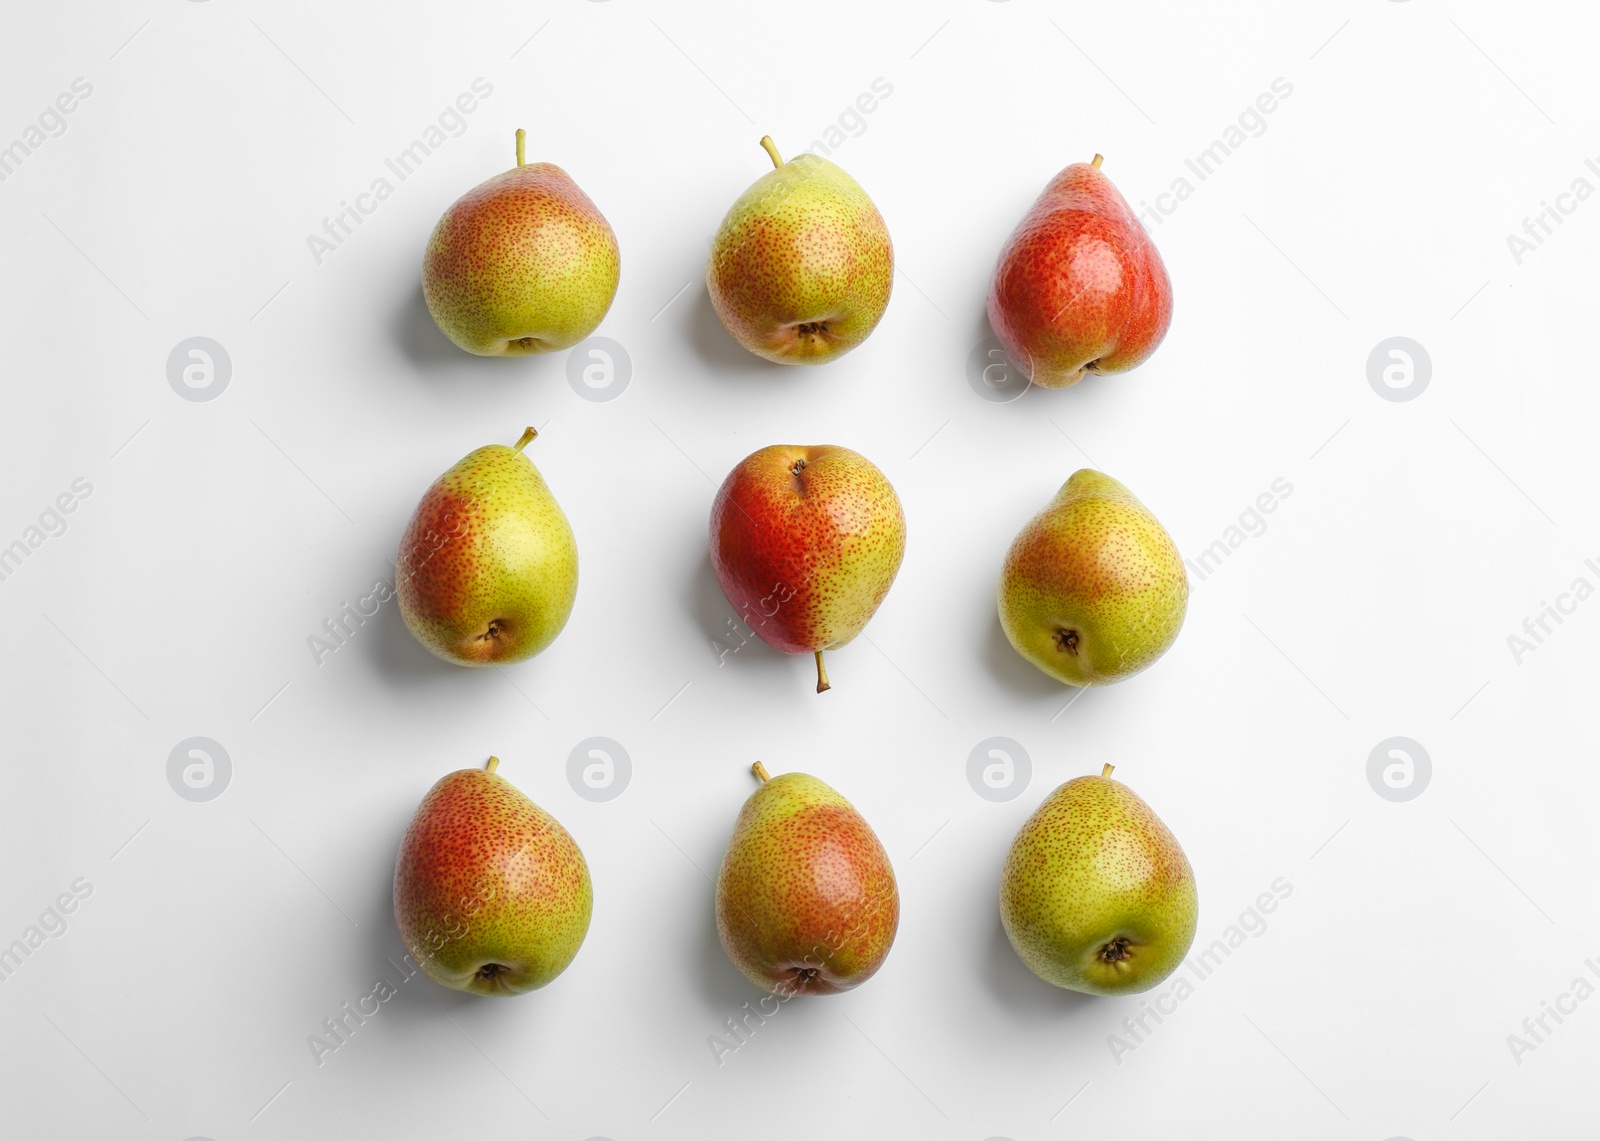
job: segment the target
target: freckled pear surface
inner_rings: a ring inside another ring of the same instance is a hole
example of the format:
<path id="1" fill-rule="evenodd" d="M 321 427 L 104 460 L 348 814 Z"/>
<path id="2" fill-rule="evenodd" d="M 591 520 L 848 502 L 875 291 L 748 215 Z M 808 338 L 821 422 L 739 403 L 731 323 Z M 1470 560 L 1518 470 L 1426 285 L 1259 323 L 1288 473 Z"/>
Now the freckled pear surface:
<path id="1" fill-rule="evenodd" d="M 988 304 L 989 322 L 1008 357 L 1040 387 L 1066 387 L 1086 375 L 1124 372 L 1147 360 L 1164 338 L 1172 317 L 1172 288 L 1159 252 L 1116 187 L 1093 163 L 1076 163 L 1054 177 L 1003 247 L 992 281 Z"/>
<path id="2" fill-rule="evenodd" d="M 1001 626 L 1017 651 L 1047 674 L 1071 685 L 1088 686 L 1120 681 L 1148 667 L 1174 643 L 1186 612 L 1188 585 L 1184 564 L 1168 533 L 1127 487 L 1100 473 L 1084 468 L 1068 479 L 1051 503 L 1022 529 L 1006 555 L 997 592 Z"/>
<path id="3" fill-rule="evenodd" d="M 845 645 L 863 629 L 891 587 L 905 553 L 905 521 L 900 501 L 884 474 L 860 454 L 838 446 L 774 445 L 751 454 L 732 471 L 716 495 L 711 514 L 710 543 L 713 568 L 732 607 L 768 645 L 787 653 L 815 652 Z"/>
<path id="4" fill-rule="evenodd" d="M 1059 786 L 1020 829 L 1003 868 L 1000 898 L 1002 923 L 1018 955 L 1035 974 L 1056 986 L 1096 994 L 1126 994 L 1150 989 L 1179 966 L 1192 944 L 1198 917 L 1198 895 L 1192 870 L 1177 840 L 1145 802 L 1122 783 L 1103 776 L 1084 776 Z"/>
<path id="5" fill-rule="evenodd" d="M 815 155 L 802 154 L 760 177 L 730 208 L 716 236 L 707 263 L 707 287 L 716 312 L 732 336 L 749 351 L 780 364 L 816 364 L 837 358 L 863 342 L 877 325 L 888 304 L 893 282 L 893 249 L 885 223 L 866 192 L 838 166 Z"/>
<path id="6" fill-rule="evenodd" d="M 516 448 L 493 444 L 472 452 L 434 482 L 422 498 L 403 537 L 397 561 L 396 587 L 404 622 L 421 643 L 438 656 L 461 665 L 505 664 L 530 657 L 547 647 L 566 625 L 576 596 L 578 563 L 576 543 L 567 519 L 532 462 Z"/>
<path id="7" fill-rule="evenodd" d="M 621 258 L 613 230 L 595 205 L 560 167 L 547 163 L 521 165 L 494 177 L 467 193 L 444 213 L 429 240 L 424 261 L 423 281 L 425 301 L 439 328 L 460 347 L 478 355 L 519 355 L 567 349 L 592 333 L 610 308 L 618 284 Z"/>
<path id="8" fill-rule="evenodd" d="M 451 773 L 437 782 L 424 799 L 401 841 L 394 882 L 395 916 L 404 945 L 429 978 L 454 989 L 497 995 L 520 994 L 546 985 L 570 964 L 584 939 L 592 912 L 592 887 L 582 851 L 559 823 L 498 774 L 476 768 Z"/>
<path id="9" fill-rule="evenodd" d="M 729 958 L 754 985 L 777 994 L 831 994 L 851 989 L 872 976 L 886 959 L 898 928 L 899 898 L 892 867 L 879 839 L 852 805 L 824 782 L 806 774 L 789 773 L 770 778 L 749 798 L 741 810 L 718 877 L 716 910 L 719 935 Z"/>

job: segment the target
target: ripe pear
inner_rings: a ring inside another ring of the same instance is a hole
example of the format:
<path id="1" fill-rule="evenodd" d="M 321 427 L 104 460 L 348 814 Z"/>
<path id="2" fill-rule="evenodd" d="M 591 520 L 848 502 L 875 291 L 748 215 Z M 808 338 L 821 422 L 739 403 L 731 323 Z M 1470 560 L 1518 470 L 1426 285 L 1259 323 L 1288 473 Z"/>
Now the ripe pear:
<path id="1" fill-rule="evenodd" d="M 583 853 L 562 825 L 496 772 L 498 759 L 491 756 L 485 769 L 461 769 L 440 779 L 422 801 L 401 842 L 394 879 L 394 910 L 401 937 L 413 959 L 429 977 L 446 987 L 486 995 L 516 995 L 547 985 L 570 964 L 587 934 L 592 910 L 592 886 Z"/>
<path id="2" fill-rule="evenodd" d="M 396 570 L 396 589 L 404 622 L 419 642 L 440 657 L 459 665 L 478 666 L 515 662 L 539 653 L 559 635 L 571 612 L 577 587 L 578 559 L 574 536 L 563 512 L 523 449 L 538 433 L 530 426 L 514 446 L 490 445 L 471 452 L 432 484 L 421 500 L 402 539 Z"/>
<path id="3" fill-rule="evenodd" d="M 787 654 L 813 653 L 817 665 L 818 694 L 830 688 L 822 652 L 848 644 L 865 626 L 891 587 L 905 553 L 905 521 L 900 501 L 884 474 L 862 455 L 843 447 L 776 445 L 756 451 L 732 470 L 715 497 L 710 519 L 710 549 L 712 565 L 729 603 L 765 643 Z"/>
<path id="4" fill-rule="evenodd" d="M 1001 624 L 1014 649 L 1048 675 L 1073 686 L 1093 686 L 1124 680 L 1155 662 L 1175 641 L 1186 611 L 1188 584 L 1183 562 L 1172 540 L 1151 512 L 1121 483 L 1092 469 L 1074 472 L 1047 507 L 1028 523 L 1011 545 L 1004 562 L 997 596 Z"/>
<path id="5" fill-rule="evenodd" d="M 607 312 L 617 291 L 620 269 L 619 244 L 606 218 L 563 169 L 550 163 L 525 164 L 525 131 L 516 131 L 516 166 L 469 191 L 443 214 L 428 243 L 423 266 L 423 289 L 427 307 L 440 329 L 458 346 L 476 355 L 511 356 L 548 352 L 572 347 L 593 332 Z"/>
<path id="6" fill-rule="evenodd" d="M 819 364 L 838 358 L 867 339 L 886 309 L 893 283 L 893 250 L 885 222 L 864 190 L 841 168 L 821 157 L 805 152 L 785 163 L 769 136 L 760 140 L 776 167 L 751 185 L 727 212 L 715 237 L 707 262 L 707 287 L 716 313 L 735 340 L 753 353 L 780 364 Z"/>
<path id="7" fill-rule="evenodd" d="M 1087 374 L 1112 374 L 1132 369 L 1153 354 L 1169 328 L 1173 305 L 1170 281 L 1158 251 L 1124 198 L 1100 169 L 1102 157 L 1096 154 L 1092 162 L 1071 164 L 1053 178 L 1005 244 L 993 276 L 988 302 L 989 321 L 1008 358 L 1036 385 L 1054 389 L 1074 384 Z"/>
<path id="8" fill-rule="evenodd" d="M 898 890 L 888 856 L 869 825 L 846 799 L 819 779 L 799 772 L 771 777 L 759 761 L 751 769 L 762 782 L 741 809 L 716 882 L 716 912 L 719 935 L 730 960 L 756 986 L 781 996 L 840 993 L 862 984 L 880 968 L 895 938 L 899 916 Z"/>
<path id="9" fill-rule="evenodd" d="M 1005 863 L 1000 888 L 1001 919 L 1007 935 L 1021 959 L 1038 977 L 1059 987 L 1099 995 L 1135 994 L 1157 985 L 1184 960 L 1197 926 L 1198 900 L 1194 876 L 1184 852 L 1167 827 L 1138 795 L 1111 777 L 1113 766 L 1106 764 L 1101 775 L 1080 777 L 1059 786 L 1021 827 Z"/>

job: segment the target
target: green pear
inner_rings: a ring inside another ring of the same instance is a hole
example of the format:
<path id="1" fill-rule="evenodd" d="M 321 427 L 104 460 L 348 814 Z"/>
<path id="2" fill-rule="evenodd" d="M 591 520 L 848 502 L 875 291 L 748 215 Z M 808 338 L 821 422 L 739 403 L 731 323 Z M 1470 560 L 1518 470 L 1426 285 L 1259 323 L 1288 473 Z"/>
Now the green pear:
<path id="1" fill-rule="evenodd" d="M 1187 610 L 1188 584 L 1183 562 L 1174 543 L 1151 512 L 1123 484 L 1097 471 L 1082 469 L 1071 476 L 1048 505 L 1017 536 L 1006 555 L 998 589 L 1000 623 L 1014 648 L 1043 672 L 1072 686 L 1093 686 L 1124 680 L 1155 662 L 1175 641 Z"/>
<path id="2" fill-rule="evenodd" d="M 846 172 L 827 160 L 806 152 L 785 163 L 769 136 L 760 140 L 776 167 L 751 185 L 727 212 L 715 237 L 707 262 L 707 286 L 716 313 L 735 340 L 751 352 L 780 364 L 816 364 L 835 359 L 863 342 L 882 318 L 890 296 L 894 273 L 892 244 L 883 219 L 867 194 Z"/>
<path id="3" fill-rule="evenodd" d="M 621 264 L 617 240 L 606 218 L 564 170 L 550 163 L 525 164 L 525 131 L 516 131 L 516 167 L 482 183 L 453 204 L 440 219 L 427 245 L 423 270 L 424 299 L 438 327 L 458 346 L 477 355 L 505 356 L 541 353 L 569 348 L 590 335 L 607 313 L 617 290 Z"/>
<path id="4" fill-rule="evenodd" d="M 530 426 L 514 446 L 490 445 L 475 450 L 438 478 L 423 496 L 402 539 L 396 570 L 396 591 L 404 621 L 418 641 L 441 658 L 460 665 L 477 666 L 515 662 L 539 653 L 561 632 L 571 612 L 577 588 L 578 558 L 574 536 L 563 512 L 523 449 L 538 433 Z"/>
<path id="5" fill-rule="evenodd" d="M 496 772 L 498 759 L 491 756 L 485 769 L 461 769 L 440 779 L 423 799 L 401 842 L 394 879 L 394 909 L 399 932 L 410 955 L 430 978 L 449 988 L 487 995 L 517 995 L 547 985 L 570 964 L 587 934 L 592 910 L 592 886 L 583 853 L 562 825 Z"/>
<path id="6" fill-rule="evenodd" d="M 1182 962 L 1192 943 L 1198 919 L 1198 898 L 1193 872 L 1181 847 L 1165 825 L 1139 796 L 1111 776 L 1113 765 L 1106 764 L 1101 775 L 1080 777 L 1059 786 L 1021 827 L 1005 863 L 999 892 L 1003 927 L 1020 958 L 1038 977 L 1059 987 L 1099 995 L 1138 993 L 1159 984 Z"/>
<path id="7" fill-rule="evenodd" d="M 741 809 L 719 873 L 716 888 L 716 919 L 721 942 L 732 963 L 756 986 L 786 998 L 801 994 L 833 994 L 854 988 L 872 976 L 883 963 L 894 940 L 899 918 L 898 890 L 889 858 L 869 825 L 845 798 L 816 777 L 797 772 L 770 777 L 759 761 L 751 769 L 762 782 Z"/>

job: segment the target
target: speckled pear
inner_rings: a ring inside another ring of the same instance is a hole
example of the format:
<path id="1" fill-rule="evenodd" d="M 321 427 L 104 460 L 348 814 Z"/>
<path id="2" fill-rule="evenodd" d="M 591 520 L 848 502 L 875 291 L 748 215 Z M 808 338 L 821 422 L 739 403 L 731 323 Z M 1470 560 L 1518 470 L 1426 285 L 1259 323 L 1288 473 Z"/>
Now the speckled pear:
<path id="1" fill-rule="evenodd" d="M 762 782 L 741 809 L 716 882 L 716 919 L 721 942 L 731 961 L 754 985 L 784 997 L 806 994 L 834 994 L 859 986 L 881 967 L 895 938 L 899 919 L 899 894 L 888 856 L 869 825 L 846 799 L 819 779 L 799 772 L 771 777 L 758 761 L 751 770 Z"/>
<path id="2" fill-rule="evenodd" d="M 1149 666 L 1174 643 L 1185 616 L 1189 588 L 1183 562 L 1171 538 L 1150 511 L 1122 484 L 1098 471 L 1084 469 L 1072 474 L 1048 506 L 1017 535 L 1005 558 L 997 593 L 1000 622 L 1014 649 L 1045 673 L 1072 686 L 1094 686 L 1124 680 Z"/>
<path id="3" fill-rule="evenodd" d="M 536 467 L 522 451 L 537 434 L 530 426 L 514 446 L 490 445 L 475 450 L 438 478 L 423 496 L 402 539 L 396 566 L 396 590 L 404 622 L 418 641 L 441 658 L 459 665 L 478 666 L 512 663 L 539 653 L 557 637 L 569 618 L 577 589 L 578 553 L 569 523 Z"/>
<path id="4" fill-rule="evenodd" d="M 1037 976 L 1059 987 L 1099 995 L 1133 994 L 1155 986 L 1180 965 L 1192 944 L 1198 919 L 1198 892 L 1190 864 L 1173 834 L 1140 797 L 1112 777 L 1109 763 L 1100 776 L 1081 776 L 1058 787 L 1023 825 L 1011 848 L 1001 876 L 1000 905 L 1002 924 L 1017 954 Z"/>
<path id="5" fill-rule="evenodd" d="M 1174 311 L 1171 284 L 1158 250 L 1120 192 L 1102 171 L 1100 154 L 1090 162 L 1070 164 L 1050 181 L 1003 247 L 992 279 L 987 308 L 990 323 L 1007 356 L 1036 385 L 1053 389 L 1075 384 L 1086 375 L 1119 373 L 1133 368 L 1153 354 L 1167 332 Z"/>
<path id="6" fill-rule="evenodd" d="M 440 219 L 428 243 L 422 268 L 425 303 L 439 328 L 458 346 L 476 355 L 511 356 L 550 352 L 572 347 L 593 332 L 608 311 L 617 290 L 620 271 L 619 244 L 606 218 L 563 169 L 550 163 L 524 163 L 525 131 L 516 131 L 517 166 L 486 181 L 455 202 Z"/>
<path id="7" fill-rule="evenodd" d="M 485 769 L 461 769 L 440 779 L 422 801 L 401 842 L 394 879 L 394 913 L 401 937 L 410 956 L 431 979 L 453 989 L 500 996 L 520 994 L 547 985 L 570 964 L 587 934 L 592 910 L 592 887 L 585 858 L 564 827 L 497 772 L 498 759 L 491 757 Z"/>
<path id="8" fill-rule="evenodd" d="M 732 470 L 715 497 L 710 518 L 710 552 L 713 569 L 737 616 L 770 646 L 788 654 L 813 653 L 816 662 L 818 694 L 830 688 L 822 652 L 845 645 L 860 633 L 885 597 L 899 569 L 905 550 L 905 521 L 900 501 L 885 475 L 861 454 L 838 446 L 773 445 L 753 453 Z"/>
<path id="9" fill-rule="evenodd" d="M 806 152 L 785 163 L 769 136 L 760 140 L 776 167 L 751 185 L 727 213 L 713 241 L 707 264 L 707 288 L 716 313 L 735 340 L 753 353 L 780 364 L 818 364 L 833 360 L 861 344 L 877 325 L 888 304 L 894 276 L 892 244 L 884 221 L 865 191 L 835 163 Z"/>

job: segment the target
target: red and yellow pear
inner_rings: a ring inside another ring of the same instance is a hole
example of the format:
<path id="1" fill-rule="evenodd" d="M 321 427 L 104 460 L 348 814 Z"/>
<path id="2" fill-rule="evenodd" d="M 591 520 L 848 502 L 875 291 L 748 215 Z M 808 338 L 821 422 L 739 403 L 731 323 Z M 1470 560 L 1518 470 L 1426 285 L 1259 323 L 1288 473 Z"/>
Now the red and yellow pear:
<path id="1" fill-rule="evenodd" d="M 593 332 L 608 311 L 616 292 L 621 268 L 617 239 L 603 214 L 562 168 L 550 163 L 525 163 L 525 131 L 516 131 L 516 166 L 480 184 L 453 204 L 436 225 L 424 254 L 423 287 L 426 304 L 437 325 L 456 345 L 476 355 L 515 356 L 549 352 L 572 347 Z"/>
<path id="2" fill-rule="evenodd" d="M 822 652 L 843 646 L 859 634 L 884 599 L 900 567 L 905 547 L 905 521 L 900 502 L 886 476 L 861 454 L 839 446 L 774 445 L 753 453 L 732 470 L 715 497 L 710 519 L 710 551 L 713 568 L 730 604 L 763 641 L 784 653 L 815 655 L 819 694 L 829 688 Z"/>
<path id="3" fill-rule="evenodd" d="M 499 996 L 520 994 L 547 985 L 570 964 L 587 934 L 592 910 L 592 887 L 585 859 L 571 835 L 553 818 L 497 772 L 498 759 L 491 757 L 485 768 L 458 770 L 440 779 L 426 795 L 404 835 L 397 858 L 393 896 L 396 921 L 406 950 L 429 977 L 452 989 Z"/>
<path id="4" fill-rule="evenodd" d="M 1086 375 L 1119 373 L 1134 368 L 1153 353 L 1166 334 L 1172 315 L 1172 288 L 1159 252 L 1119 191 L 1100 169 L 1101 155 L 1089 162 L 1072 164 L 1053 178 L 1005 244 L 994 272 L 988 300 L 989 322 L 1009 360 L 1038 386 L 1059 389 L 1076 383 Z"/>
<path id="5" fill-rule="evenodd" d="M 785 998 L 803 994 L 834 994 L 854 988 L 872 976 L 885 961 L 898 928 L 899 894 L 888 856 L 869 825 L 845 798 L 816 777 L 798 772 L 771 777 L 759 761 L 751 769 L 762 782 L 741 809 L 716 881 L 716 919 L 721 942 L 732 963 L 756 986 Z"/>

